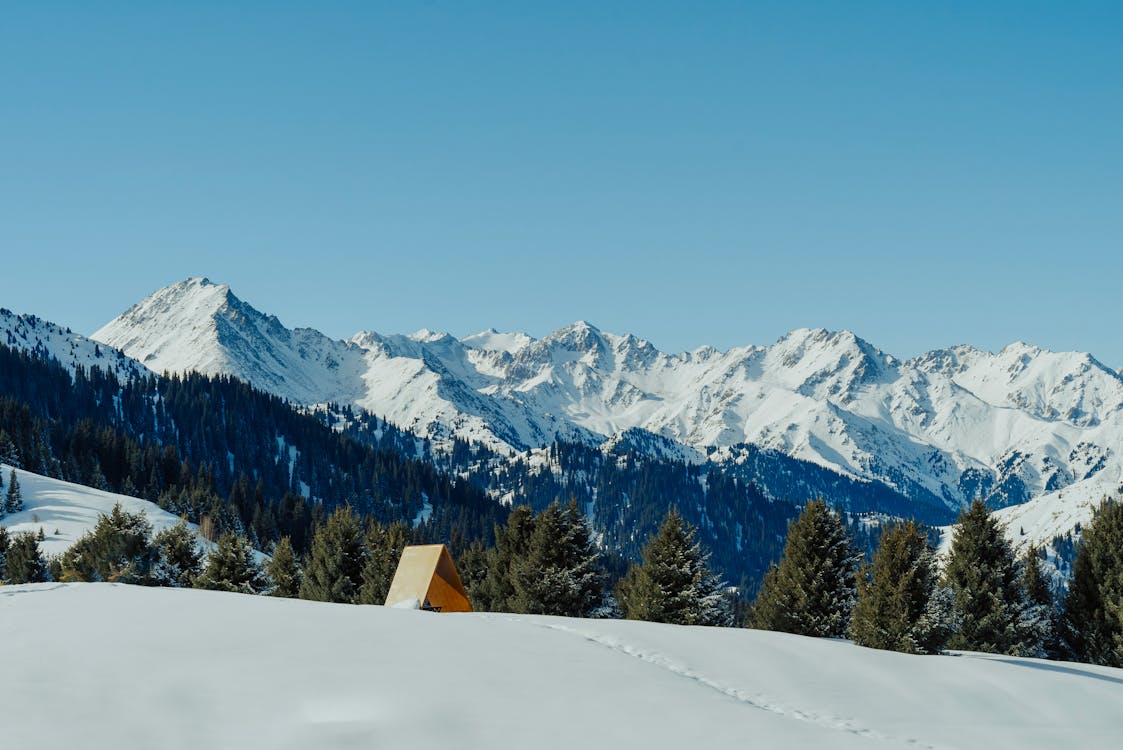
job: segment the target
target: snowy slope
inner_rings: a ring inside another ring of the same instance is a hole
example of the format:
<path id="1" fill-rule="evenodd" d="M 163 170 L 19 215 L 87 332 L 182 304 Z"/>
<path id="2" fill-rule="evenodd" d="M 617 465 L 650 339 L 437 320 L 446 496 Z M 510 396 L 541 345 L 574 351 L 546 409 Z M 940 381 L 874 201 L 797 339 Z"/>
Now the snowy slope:
<path id="1" fill-rule="evenodd" d="M 0 308 L 0 343 L 13 348 L 30 352 L 45 358 L 57 360 L 72 373 L 80 366 L 87 370 L 96 367 L 115 373 L 121 379 L 137 376 L 149 376 L 150 372 L 138 363 L 113 348 L 89 339 L 68 329 L 31 315 L 18 315 L 6 309 Z"/>
<path id="2" fill-rule="evenodd" d="M 1 716 L 5 746 L 52 749 L 271 748 L 640 748 L 679 750 L 685 747 L 839 748 L 1116 748 L 1123 728 L 1123 670 L 982 655 L 922 657 L 861 649 L 847 643 L 758 631 L 678 627 L 646 623 L 482 614 L 446 615 L 384 608 L 324 604 L 190 590 L 152 589 L 104 584 L 43 585 L 0 587 Z"/>
<path id="3" fill-rule="evenodd" d="M 1 517 L 0 524 L 12 533 L 29 532 L 38 533 L 41 528 L 47 538 L 39 544 L 41 551 L 48 556 L 62 553 L 83 535 L 94 528 L 99 515 L 109 514 L 116 503 L 120 503 L 123 509 L 131 513 L 143 513 L 152 525 L 154 533 L 175 525 L 180 519 L 149 501 L 102 491 L 42 476 L 20 469 L 16 469 L 25 509 L 21 512 Z M 5 494 L 8 488 L 10 467 L 1 465 Z"/>
<path id="4" fill-rule="evenodd" d="M 881 481 L 903 493 L 958 507 L 979 494 L 996 506 L 1016 504 L 1098 476 L 1110 485 L 1123 479 L 1123 378 L 1087 354 L 1048 352 L 1019 342 L 995 354 L 964 346 L 935 351 L 903 362 L 851 333 L 796 329 L 771 345 L 667 354 L 635 336 L 606 333 L 582 321 L 539 338 L 490 330 L 462 339 L 426 330 L 407 336 L 364 332 L 339 343 L 307 329 L 290 330 L 235 297 L 226 286 L 194 278 L 158 291 L 93 335 L 156 369 L 231 374 L 302 404 L 335 401 L 358 405 L 439 442 L 452 436 L 481 441 L 501 450 L 540 447 L 560 438 L 596 444 L 625 442 L 657 446 L 660 453 L 697 459 L 746 442 L 773 449 L 860 478 Z M 658 438 L 641 440 L 638 430 Z"/>

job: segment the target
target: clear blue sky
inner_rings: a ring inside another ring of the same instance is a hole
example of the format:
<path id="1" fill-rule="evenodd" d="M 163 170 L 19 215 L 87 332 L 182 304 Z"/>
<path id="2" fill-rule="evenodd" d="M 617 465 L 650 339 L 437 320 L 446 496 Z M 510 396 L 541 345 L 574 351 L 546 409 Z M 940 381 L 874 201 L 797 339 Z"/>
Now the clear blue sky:
<path id="1" fill-rule="evenodd" d="M 1039 2 L 682 2 L 465 3 L 419 2 L 4 3 L 0 13 L 0 306 L 35 313 L 88 333 L 152 290 L 186 276 L 207 275 L 290 326 L 311 325 L 340 338 L 361 329 L 404 333 L 424 326 L 463 335 L 489 326 L 543 333 L 578 319 L 645 336 L 666 350 L 769 342 L 795 326 L 848 328 L 900 356 L 963 341 L 994 349 L 1019 338 L 1053 348 L 1090 350 L 1113 367 L 1123 367 L 1119 287 L 1123 282 L 1123 3 Z"/>

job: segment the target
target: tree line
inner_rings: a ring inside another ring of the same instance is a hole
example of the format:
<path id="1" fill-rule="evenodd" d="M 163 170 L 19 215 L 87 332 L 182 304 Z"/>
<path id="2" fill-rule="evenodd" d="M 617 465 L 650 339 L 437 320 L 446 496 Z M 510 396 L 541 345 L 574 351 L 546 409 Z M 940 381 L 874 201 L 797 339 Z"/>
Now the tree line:
<path id="1" fill-rule="evenodd" d="M 783 559 L 769 571 L 746 619 L 750 627 L 821 637 L 848 637 L 861 646 L 921 654 L 938 653 L 947 648 L 1030 657 L 1072 660 L 1121 667 L 1123 662 L 1123 504 L 1107 498 L 1099 507 L 1076 548 L 1072 572 L 1063 591 L 1056 590 L 1042 566 L 1041 551 L 1032 547 L 1018 557 L 999 522 L 979 499 L 960 515 L 945 564 L 941 569 L 936 554 L 915 522 L 899 523 L 886 530 L 872 559 L 864 566 L 836 514 L 821 501 L 810 503 L 789 530 Z"/>

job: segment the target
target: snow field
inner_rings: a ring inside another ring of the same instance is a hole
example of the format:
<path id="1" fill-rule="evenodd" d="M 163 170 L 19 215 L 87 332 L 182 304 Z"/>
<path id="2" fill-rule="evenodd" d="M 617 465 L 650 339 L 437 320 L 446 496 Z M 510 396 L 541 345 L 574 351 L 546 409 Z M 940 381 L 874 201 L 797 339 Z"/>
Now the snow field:
<path id="1" fill-rule="evenodd" d="M 50 748 L 488 748 L 680 748 L 697 746 L 787 748 L 1117 748 L 1123 725 L 1123 670 L 972 654 L 924 657 L 861 649 L 845 642 L 747 630 L 680 627 L 645 623 L 488 614 L 438 614 L 370 606 L 333 605 L 192 590 L 152 589 L 106 584 L 43 584 L 0 588 L 0 650 L 6 678 L 0 682 L 0 719 L 6 746 Z"/>

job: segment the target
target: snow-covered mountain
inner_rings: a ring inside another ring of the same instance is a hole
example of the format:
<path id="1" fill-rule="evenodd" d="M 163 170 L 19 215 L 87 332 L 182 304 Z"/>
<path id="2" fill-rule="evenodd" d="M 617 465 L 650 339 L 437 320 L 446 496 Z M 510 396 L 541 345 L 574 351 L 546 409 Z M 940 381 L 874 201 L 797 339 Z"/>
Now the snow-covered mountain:
<path id="1" fill-rule="evenodd" d="M 1123 476 L 1123 377 L 1087 354 L 1050 352 L 1018 342 L 995 354 L 964 346 L 930 352 L 910 360 L 897 359 L 851 333 L 796 329 L 771 345 L 665 353 L 637 336 L 608 334 L 582 321 L 540 338 L 491 330 L 461 339 L 426 330 L 409 335 L 385 335 L 367 331 L 340 342 L 309 329 L 290 329 L 237 298 L 227 286 L 192 278 L 156 292 L 95 333 L 92 338 L 118 348 L 153 369 L 232 375 L 301 404 L 336 402 L 360 406 L 438 442 L 455 436 L 509 451 L 543 446 L 559 438 L 593 444 L 627 442 L 698 460 L 733 461 L 743 442 L 777 450 L 858 478 L 881 481 L 903 493 L 957 507 L 979 494 L 997 505 L 1010 505 L 1077 485 L 1089 494 L 1114 491 Z"/>

